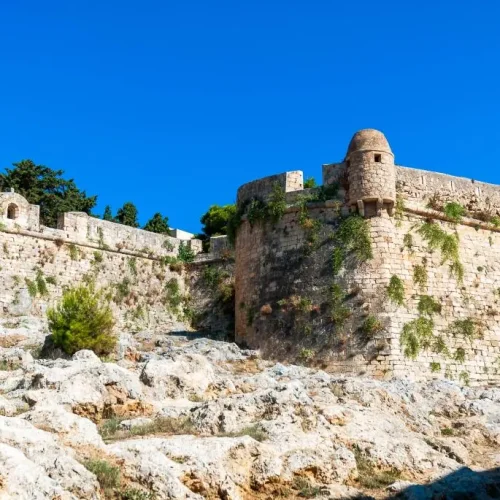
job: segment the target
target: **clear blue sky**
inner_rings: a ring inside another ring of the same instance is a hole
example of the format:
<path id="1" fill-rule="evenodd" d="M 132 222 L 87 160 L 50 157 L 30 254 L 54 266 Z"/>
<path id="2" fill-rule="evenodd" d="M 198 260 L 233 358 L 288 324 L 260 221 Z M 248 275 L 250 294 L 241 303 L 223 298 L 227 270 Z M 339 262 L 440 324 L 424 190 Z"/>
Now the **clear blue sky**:
<path id="1" fill-rule="evenodd" d="M 296 169 L 320 179 L 321 164 L 341 160 L 351 136 L 358 128 L 379 128 L 387 135 L 399 164 L 440 171 L 500 184 L 500 4 L 499 0 L 332 1 L 145 0 L 57 1 L 5 0 L 0 7 L 0 168 L 25 158 L 65 171 L 89 194 L 99 194 L 98 214 L 109 203 L 115 210 L 128 199 L 137 204 L 142 224 L 157 210 L 169 216 L 172 226 L 198 232 L 200 216 L 211 204 L 233 203 L 238 185 L 263 176 Z"/>

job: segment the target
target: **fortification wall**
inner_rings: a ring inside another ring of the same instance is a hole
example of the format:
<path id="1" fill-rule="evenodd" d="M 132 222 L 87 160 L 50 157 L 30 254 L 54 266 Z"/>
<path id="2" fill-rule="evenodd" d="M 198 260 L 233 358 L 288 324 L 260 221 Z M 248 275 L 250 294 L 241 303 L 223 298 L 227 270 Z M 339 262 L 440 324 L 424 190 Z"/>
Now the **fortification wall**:
<path id="1" fill-rule="evenodd" d="M 343 163 L 323 165 L 324 185 L 338 183 L 341 187 L 336 200 L 309 204 L 305 215 L 299 199 L 312 191 L 297 189 L 287 194 L 288 209 L 277 224 L 270 221 L 255 222 L 253 226 L 244 218 L 237 235 L 235 252 L 236 316 L 236 339 L 254 348 L 260 348 L 265 355 L 285 360 L 299 360 L 335 371 L 368 374 L 379 377 L 408 376 L 415 378 L 452 378 L 473 384 L 500 383 L 500 234 L 489 218 L 500 213 L 500 187 L 476 181 L 421 170 L 395 167 L 392 177 L 399 201 L 395 210 L 385 205 L 364 213 L 370 236 L 373 258 L 362 264 L 356 263 L 352 255 L 348 256 L 340 273 L 332 273 L 332 256 L 338 243 L 335 235 L 343 218 L 358 207 L 349 206 L 350 194 L 357 177 L 348 171 L 353 166 Z M 428 221 L 432 221 L 446 233 L 458 237 L 458 261 L 463 271 L 463 279 L 458 279 L 438 249 L 431 249 L 418 230 Z M 430 297 L 441 311 L 432 314 L 432 332 L 428 338 L 420 337 L 420 348 L 414 359 L 405 354 L 405 334 L 419 318 L 431 319 L 428 314 L 418 310 L 422 295 Z M 462 204 L 471 214 L 458 223 L 449 220 L 443 212 L 427 208 L 453 201 Z M 338 285 L 344 295 L 342 304 L 349 312 L 341 328 L 332 319 L 332 285 Z M 245 186 L 245 196 L 237 198 L 246 201 L 263 189 L 268 195 L 275 178 L 267 178 Z M 396 305 L 389 299 L 388 288 L 393 276 L 401 281 L 404 288 L 404 305 Z M 366 318 L 375 319 L 380 326 L 373 333 L 366 332 Z M 427 275 L 425 285 L 418 284 L 415 277 L 416 268 Z"/>

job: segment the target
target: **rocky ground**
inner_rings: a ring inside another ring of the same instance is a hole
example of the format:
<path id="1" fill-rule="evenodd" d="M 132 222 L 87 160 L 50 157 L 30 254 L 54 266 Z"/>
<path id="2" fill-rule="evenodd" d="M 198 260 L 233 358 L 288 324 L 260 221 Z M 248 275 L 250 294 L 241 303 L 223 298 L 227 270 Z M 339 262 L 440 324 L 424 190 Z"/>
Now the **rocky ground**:
<path id="1" fill-rule="evenodd" d="M 70 359 L 33 359 L 44 336 L 27 320 L 0 327 L 0 439 L 0 499 L 112 499 L 135 500 L 172 499 L 380 498 L 500 498 L 500 388 L 466 388 L 449 381 L 414 383 L 404 380 L 382 381 L 334 375 L 300 366 L 278 364 L 260 359 L 257 352 L 241 350 L 234 344 L 203 339 L 191 340 L 176 336 L 121 335 L 117 359 L 102 360 L 89 351 L 80 351 Z"/>

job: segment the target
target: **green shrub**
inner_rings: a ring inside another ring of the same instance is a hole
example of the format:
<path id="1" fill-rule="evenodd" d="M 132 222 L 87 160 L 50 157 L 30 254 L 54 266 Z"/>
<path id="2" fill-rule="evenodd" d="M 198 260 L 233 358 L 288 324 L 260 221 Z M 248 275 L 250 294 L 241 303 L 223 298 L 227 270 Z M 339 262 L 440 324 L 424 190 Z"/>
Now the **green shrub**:
<path id="1" fill-rule="evenodd" d="M 481 328 L 478 322 L 469 316 L 468 318 L 455 320 L 449 327 L 450 333 L 455 337 L 460 335 L 467 339 L 471 342 L 474 338 L 478 338 L 482 336 Z"/>
<path id="2" fill-rule="evenodd" d="M 379 332 L 383 329 L 383 325 L 381 321 L 376 317 L 370 314 L 365 320 L 362 325 L 361 329 L 367 336 L 372 336 Z"/>
<path id="3" fill-rule="evenodd" d="M 183 299 L 180 290 L 179 282 L 175 278 L 171 278 L 165 285 L 166 298 L 166 302 L 169 308 L 172 312 L 176 312 Z"/>
<path id="4" fill-rule="evenodd" d="M 368 489 L 381 489 L 386 487 L 401 478 L 401 474 L 398 470 L 394 469 L 383 471 L 381 470 L 363 454 L 359 448 L 355 447 L 353 451 L 355 457 L 358 474 L 358 481 L 361 486 Z"/>
<path id="5" fill-rule="evenodd" d="M 351 215 L 344 219 L 337 230 L 335 237 L 347 252 L 352 252 L 359 261 L 363 262 L 368 260 L 373 257 L 371 241 L 369 230 L 369 226 L 367 220 L 358 215 Z"/>
<path id="6" fill-rule="evenodd" d="M 26 283 L 29 294 L 32 298 L 35 298 L 38 292 L 38 290 L 36 282 L 29 279 L 30 278 L 25 278 L 25 283 Z"/>
<path id="7" fill-rule="evenodd" d="M 404 199 L 400 194 L 397 194 L 396 199 L 395 207 L 395 211 L 396 227 L 400 227 L 402 222 L 401 222 L 403 218 L 405 206 Z"/>
<path id="8" fill-rule="evenodd" d="M 343 326 L 346 320 L 350 317 L 351 313 L 350 309 L 344 305 L 346 298 L 346 294 L 339 284 L 332 284 L 330 288 L 330 295 L 329 299 L 330 311 L 330 315 L 331 319 L 336 326 L 341 327 Z"/>
<path id="9" fill-rule="evenodd" d="M 435 314 L 441 314 L 442 305 L 431 296 L 427 295 L 422 295 L 419 300 L 418 305 L 418 309 L 419 313 L 431 317 Z"/>
<path id="10" fill-rule="evenodd" d="M 462 371 L 459 375 L 459 380 L 462 380 L 465 385 L 468 386 L 470 382 L 470 377 L 469 372 L 465 371 Z"/>
<path id="11" fill-rule="evenodd" d="M 153 493 L 142 490 L 135 488 L 128 488 L 120 492 L 120 500 L 155 500 L 156 496 Z"/>
<path id="12" fill-rule="evenodd" d="M 137 276 L 137 259 L 134 257 L 132 257 L 128 259 L 128 264 L 130 271 L 133 276 Z"/>
<path id="13" fill-rule="evenodd" d="M 228 433 L 223 433 L 218 436 L 225 437 L 238 437 L 247 435 L 251 437 L 257 441 L 262 442 L 268 438 L 267 434 L 259 425 L 255 424 L 256 425 L 249 426 L 244 428 L 239 431 Z"/>
<path id="14" fill-rule="evenodd" d="M 103 253 L 100 251 L 94 251 L 93 254 L 93 259 L 92 264 L 96 265 L 102 263 L 103 261 Z"/>
<path id="15" fill-rule="evenodd" d="M 389 284 L 387 288 L 387 294 L 390 300 L 396 305 L 401 306 L 404 304 L 405 291 L 403 282 L 397 275 L 393 275 L 390 280 Z"/>
<path id="16" fill-rule="evenodd" d="M 60 303 L 54 308 L 49 309 L 47 313 L 49 328 L 52 334 L 54 345 L 61 347 L 67 354 L 72 354 L 82 349 L 91 349 L 97 354 L 108 354 L 115 348 L 116 338 L 113 334 L 114 319 L 109 304 L 104 301 L 101 291 L 96 291 L 93 285 L 89 284 L 65 290 Z"/>
<path id="17" fill-rule="evenodd" d="M 49 276 L 45 278 L 46 283 L 53 285 L 57 285 L 57 279 L 53 276 Z"/>
<path id="18" fill-rule="evenodd" d="M 456 222 L 459 222 L 462 218 L 467 213 L 465 208 L 460 204 L 456 202 L 450 202 L 444 205 L 443 210 L 446 216 Z"/>
<path id="19" fill-rule="evenodd" d="M 105 492 L 109 494 L 114 489 L 119 487 L 121 480 L 119 467 L 111 465 L 110 463 L 104 460 L 89 460 L 84 463 L 85 467 L 96 476 L 100 485 Z"/>
<path id="20" fill-rule="evenodd" d="M 439 225 L 437 223 L 430 221 L 425 221 L 417 231 L 427 243 L 430 250 L 439 249 L 442 257 L 441 263 L 450 262 L 450 271 L 460 283 L 463 279 L 464 270 L 459 258 L 459 238 L 457 233 L 449 234 Z"/>
<path id="21" fill-rule="evenodd" d="M 452 428 L 447 427 L 442 429 L 441 430 L 441 434 L 444 436 L 453 436 L 454 434 L 454 432 Z"/>
<path id="22" fill-rule="evenodd" d="M 35 279 L 38 292 L 41 296 L 45 296 L 48 295 L 48 291 L 45 279 L 43 273 L 39 268 L 36 275 L 36 279 Z"/>
<path id="23" fill-rule="evenodd" d="M 400 338 L 400 342 L 404 349 L 404 356 L 415 360 L 422 349 L 426 349 L 431 346 L 433 335 L 434 322 L 431 318 L 420 317 L 404 325 Z"/>
<path id="24" fill-rule="evenodd" d="M 462 347 L 458 347 L 455 352 L 454 359 L 459 362 L 462 363 L 465 361 L 465 355 L 466 357 L 465 349 L 463 349 Z"/>
<path id="25" fill-rule="evenodd" d="M 413 276 L 413 280 L 416 285 L 420 287 L 421 290 L 424 290 L 427 285 L 428 278 L 427 267 L 424 265 L 416 265 L 414 268 Z"/>
<path id="26" fill-rule="evenodd" d="M 315 354 L 316 354 L 314 350 L 310 349 L 302 348 L 299 354 L 299 358 L 307 362 L 314 358 Z"/>
<path id="27" fill-rule="evenodd" d="M 446 357 L 450 356 L 449 355 L 449 350 L 446 343 L 444 339 L 441 335 L 434 337 L 434 339 L 431 347 L 433 352 L 437 354 L 442 354 Z"/>
<path id="28" fill-rule="evenodd" d="M 493 216 L 490 221 L 493 226 L 497 228 L 500 227 L 500 217 L 498 216 Z"/>
<path id="29" fill-rule="evenodd" d="M 403 238 L 403 243 L 404 247 L 408 249 L 411 252 L 413 252 L 413 245 L 414 247 L 413 237 L 411 233 L 406 233 Z"/>
<path id="30" fill-rule="evenodd" d="M 80 253 L 78 247 L 76 247 L 76 245 L 72 243 L 71 242 L 68 246 L 70 258 L 72 261 L 78 260 L 79 254 Z"/>
<path id="31" fill-rule="evenodd" d="M 193 262 L 195 257 L 195 254 L 191 248 L 187 243 L 181 242 L 179 246 L 178 253 L 178 259 L 183 262 L 188 263 Z"/>
<path id="32" fill-rule="evenodd" d="M 129 278 L 125 277 L 121 282 L 115 284 L 116 292 L 114 297 L 114 301 L 117 303 L 121 303 L 125 297 L 127 297 L 130 293 L 130 282 Z"/>
<path id="33" fill-rule="evenodd" d="M 312 177 L 306 178 L 303 184 L 303 188 L 306 189 L 311 188 L 315 188 L 316 186 L 316 182 L 314 178 Z"/>
<path id="34" fill-rule="evenodd" d="M 279 221 L 283 216 L 285 212 L 286 208 L 285 192 L 283 188 L 276 181 L 273 185 L 272 191 L 267 204 L 267 214 L 271 221 L 275 223 Z"/>
<path id="35" fill-rule="evenodd" d="M 430 364 L 430 368 L 432 373 L 439 372 L 441 369 L 441 364 L 437 362 L 431 362 Z"/>
<path id="36" fill-rule="evenodd" d="M 333 276 L 337 276 L 342 268 L 344 261 L 344 253 L 341 247 L 336 247 L 333 249 L 332 256 L 332 272 Z"/>

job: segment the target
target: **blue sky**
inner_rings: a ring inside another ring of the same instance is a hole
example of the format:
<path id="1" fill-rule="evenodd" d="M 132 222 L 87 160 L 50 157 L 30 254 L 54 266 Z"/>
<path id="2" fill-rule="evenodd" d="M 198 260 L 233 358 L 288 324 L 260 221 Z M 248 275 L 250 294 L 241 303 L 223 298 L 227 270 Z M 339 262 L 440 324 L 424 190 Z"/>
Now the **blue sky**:
<path id="1" fill-rule="evenodd" d="M 232 203 L 239 184 L 286 170 L 300 170 L 320 180 L 321 164 L 342 160 L 351 135 L 360 128 L 375 127 L 386 133 L 399 164 L 445 172 L 500 184 L 500 2 L 493 0 L 356 1 L 194 1 L 145 0 L 65 1 L 5 0 L 0 8 L 0 169 L 25 157 L 65 172 L 89 193 L 99 195 L 98 214 L 109 203 L 115 210 L 127 200 L 136 203 L 142 224 L 157 210 L 168 216 L 172 226 L 198 232 L 200 217 L 210 205 Z"/>

